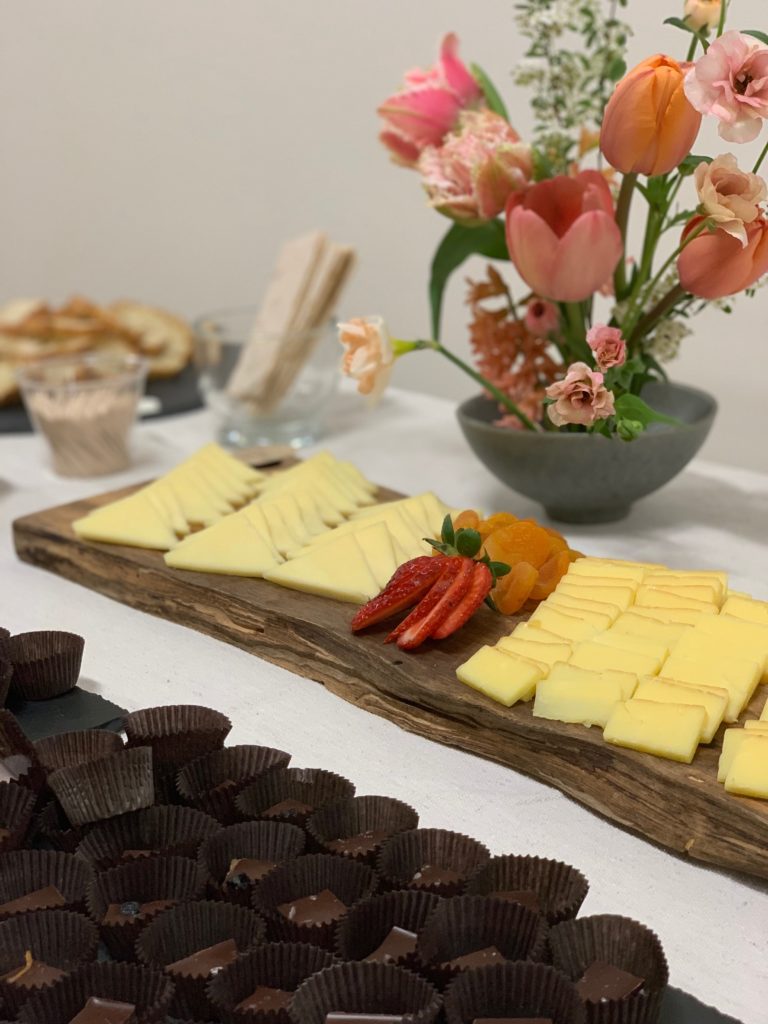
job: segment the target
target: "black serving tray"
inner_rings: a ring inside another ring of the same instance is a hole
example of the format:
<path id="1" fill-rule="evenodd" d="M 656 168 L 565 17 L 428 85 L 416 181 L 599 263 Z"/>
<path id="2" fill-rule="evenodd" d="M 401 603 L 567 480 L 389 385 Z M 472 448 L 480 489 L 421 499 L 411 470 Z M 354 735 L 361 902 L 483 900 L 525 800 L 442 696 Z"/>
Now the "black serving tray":
<path id="1" fill-rule="evenodd" d="M 36 740 L 68 731 L 102 728 L 121 731 L 126 710 L 95 693 L 76 687 L 66 694 L 43 701 L 9 701 L 8 708 L 17 718 L 22 729 L 30 740 Z"/>

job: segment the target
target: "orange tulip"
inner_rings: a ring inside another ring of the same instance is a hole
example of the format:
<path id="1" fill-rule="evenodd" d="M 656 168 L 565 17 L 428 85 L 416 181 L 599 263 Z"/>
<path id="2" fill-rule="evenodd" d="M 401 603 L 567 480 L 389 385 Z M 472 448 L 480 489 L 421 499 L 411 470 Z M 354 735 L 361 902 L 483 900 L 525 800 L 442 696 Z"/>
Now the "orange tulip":
<path id="1" fill-rule="evenodd" d="M 699 131 L 702 115 L 694 109 L 686 97 L 683 86 L 685 74 L 680 65 L 672 58 L 659 54 L 642 61 L 618 83 L 606 107 L 603 120 L 600 143 L 603 154 L 611 165 L 623 173 L 639 173 L 651 176 L 667 173 L 674 168 L 688 155 Z"/>
<path id="2" fill-rule="evenodd" d="M 748 243 L 744 247 L 739 239 L 720 228 L 711 233 L 704 231 L 683 248 L 678 258 L 678 271 L 681 285 L 685 290 L 698 297 L 712 300 L 739 293 L 756 283 L 758 279 L 768 272 L 768 218 L 762 216 L 745 226 Z M 686 225 L 683 238 L 701 224 L 703 218 L 695 217 Z"/>

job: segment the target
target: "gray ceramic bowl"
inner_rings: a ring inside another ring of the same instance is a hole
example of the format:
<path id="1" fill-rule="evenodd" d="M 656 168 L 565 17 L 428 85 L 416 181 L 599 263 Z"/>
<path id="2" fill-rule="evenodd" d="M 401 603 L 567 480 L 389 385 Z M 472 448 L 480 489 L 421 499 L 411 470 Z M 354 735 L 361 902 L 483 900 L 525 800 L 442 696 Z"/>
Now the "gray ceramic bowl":
<path id="1" fill-rule="evenodd" d="M 615 521 L 627 515 L 634 500 L 650 494 L 674 478 L 697 453 L 709 433 L 718 406 L 713 396 L 697 388 L 671 383 L 649 383 L 642 396 L 654 409 L 683 421 L 681 426 L 654 424 L 635 441 L 626 442 L 597 435 L 554 432 L 533 433 L 493 426 L 499 414 L 495 402 L 481 395 L 465 401 L 456 411 L 464 435 L 477 457 L 498 479 L 516 491 L 543 504 L 550 519 L 574 523 L 598 523 Z"/>

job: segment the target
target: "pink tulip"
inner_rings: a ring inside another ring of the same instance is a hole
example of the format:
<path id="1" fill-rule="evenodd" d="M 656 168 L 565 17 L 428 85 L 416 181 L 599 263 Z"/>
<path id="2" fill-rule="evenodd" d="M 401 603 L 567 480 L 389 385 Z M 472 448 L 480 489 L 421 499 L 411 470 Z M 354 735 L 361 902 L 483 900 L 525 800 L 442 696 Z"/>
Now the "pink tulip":
<path id="1" fill-rule="evenodd" d="M 755 220 L 744 225 L 747 239 L 746 245 L 721 227 L 711 233 L 706 231 L 696 237 L 684 247 L 678 258 L 678 271 L 681 285 L 685 290 L 698 297 L 713 300 L 739 293 L 756 283 L 768 270 L 768 218 L 762 215 Z M 688 223 L 683 234 L 683 239 L 702 223 L 702 217 L 695 217 Z"/>
<path id="2" fill-rule="evenodd" d="M 685 75 L 685 92 L 692 106 L 701 113 L 715 116 L 720 122 L 718 131 L 721 137 L 729 141 L 740 143 L 752 141 L 760 133 L 763 118 L 768 118 L 768 46 L 755 38 L 732 30 L 712 42 L 707 51 Z"/>
<path id="3" fill-rule="evenodd" d="M 482 98 L 482 91 L 473 76 L 457 54 L 458 40 L 455 34 L 447 34 L 442 41 L 440 55 L 436 64 L 428 70 L 415 69 L 405 74 L 404 88 L 384 101 L 377 111 L 387 122 L 379 137 L 397 162 L 410 166 L 415 164 L 421 151 L 427 146 L 439 146 L 446 134 L 454 128 L 462 110 L 478 106 Z"/>
<path id="4" fill-rule="evenodd" d="M 523 279 L 537 295 L 561 302 L 579 302 L 600 289 L 617 265 L 623 250 L 621 235 L 615 220 L 613 201 L 608 185 L 600 172 L 588 170 L 578 173 L 575 177 L 559 176 L 535 184 L 522 193 L 514 193 L 508 201 L 506 216 L 506 239 L 510 257 Z"/>

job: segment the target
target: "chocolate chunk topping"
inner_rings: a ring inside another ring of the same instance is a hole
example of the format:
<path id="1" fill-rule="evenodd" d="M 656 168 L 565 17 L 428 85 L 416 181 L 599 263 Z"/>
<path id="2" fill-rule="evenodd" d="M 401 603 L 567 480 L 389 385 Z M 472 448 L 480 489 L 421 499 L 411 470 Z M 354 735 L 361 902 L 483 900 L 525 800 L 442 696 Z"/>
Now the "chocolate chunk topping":
<path id="1" fill-rule="evenodd" d="M 268 986 L 258 986 L 252 994 L 237 1004 L 236 1009 L 242 1011 L 246 1010 L 261 1011 L 274 1011 L 287 1008 L 293 993 L 282 989 Z"/>
<path id="2" fill-rule="evenodd" d="M 301 925 L 321 925 L 330 924 L 343 916 L 348 908 L 331 890 L 325 889 L 318 893 L 280 904 L 277 909 L 291 922 Z"/>
<path id="3" fill-rule="evenodd" d="M 581 978 L 576 983 L 576 988 L 583 1002 L 598 1003 L 613 1000 L 618 1000 L 639 992 L 644 984 L 644 980 L 608 963 L 597 961 L 588 967 Z"/>
<path id="4" fill-rule="evenodd" d="M 394 926 L 387 935 L 379 946 L 364 959 L 369 962 L 398 963 L 411 954 L 415 952 L 417 937 L 416 933 L 409 931 L 398 926 Z"/>
<path id="5" fill-rule="evenodd" d="M 236 959 L 238 952 L 234 939 L 227 939 L 217 944 L 207 947 L 173 963 L 167 965 L 166 970 L 174 973 L 192 977 L 202 978 L 213 975 Z"/>

